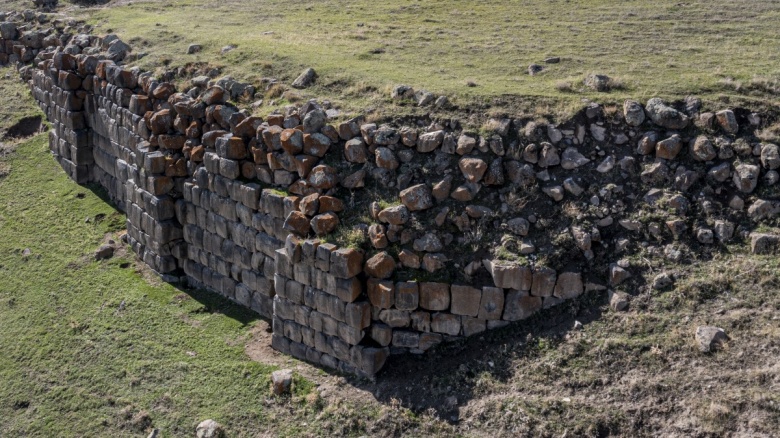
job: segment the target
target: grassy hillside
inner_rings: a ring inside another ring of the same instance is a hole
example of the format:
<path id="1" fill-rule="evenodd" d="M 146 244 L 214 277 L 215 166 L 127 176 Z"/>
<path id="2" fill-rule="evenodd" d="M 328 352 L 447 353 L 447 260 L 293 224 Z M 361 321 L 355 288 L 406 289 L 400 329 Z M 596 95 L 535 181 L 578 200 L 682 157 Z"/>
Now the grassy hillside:
<path id="1" fill-rule="evenodd" d="M 680 1 L 538 0 L 473 2 L 464 0 L 438 1 L 431 0 L 376 2 L 363 0 L 286 2 L 278 0 L 242 1 L 179 0 L 163 2 L 144 1 L 124 2 L 91 13 L 91 20 L 100 32 L 115 32 L 133 43 L 137 51 L 149 53 L 140 64 L 149 69 L 182 66 L 188 63 L 211 63 L 240 78 L 258 81 L 262 77 L 276 77 L 290 82 L 304 67 L 313 66 L 323 78 L 315 95 L 344 98 L 354 104 L 378 91 L 385 97 L 393 85 L 402 83 L 448 95 L 463 102 L 505 95 L 528 96 L 581 105 L 582 97 L 604 100 L 656 97 L 680 98 L 693 93 L 711 101 L 728 96 L 768 96 L 780 90 L 780 36 L 775 27 L 780 18 L 780 1 L 739 0 L 730 2 Z M 591 92 L 581 82 L 590 73 L 606 74 L 615 79 L 618 88 L 607 95 Z M 528 76 L 527 67 L 534 62 L 547 68 L 539 76 Z M 191 42 L 204 45 L 201 54 L 187 56 L 186 49 Z M 231 43 L 238 48 L 223 56 L 219 49 Z M 559 64 L 544 64 L 547 57 L 561 57 Z M 468 88 L 466 81 L 478 84 Z"/>

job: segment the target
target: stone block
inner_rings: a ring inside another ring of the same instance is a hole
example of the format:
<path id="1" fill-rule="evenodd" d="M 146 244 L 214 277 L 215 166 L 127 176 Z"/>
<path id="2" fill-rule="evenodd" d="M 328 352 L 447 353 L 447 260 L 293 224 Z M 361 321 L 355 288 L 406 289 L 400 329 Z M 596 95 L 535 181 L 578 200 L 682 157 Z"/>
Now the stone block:
<path id="1" fill-rule="evenodd" d="M 378 348 L 357 346 L 353 347 L 352 360 L 355 365 L 359 370 L 368 375 L 375 375 L 384 365 L 386 360 L 389 355 L 389 348 Z"/>
<path id="2" fill-rule="evenodd" d="M 387 309 L 379 311 L 379 320 L 383 322 L 389 326 L 395 328 L 408 327 L 410 324 L 410 314 L 408 311 L 404 311 L 395 309 Z"/>
<path id="3" fill-rule="evenodd" d="M 440 333 L 452 336 L 458 336 L 461 330 L 461 318 L 460 316 L 447 313 L 438 313 L 438 312 L 431 315 L 431 329 L 433 332 Z"/>
<path id="4" fill-rule="evenodd" d="M 471 336 L 478 333 L 484 332 L 486 329 L 486 321 L 482 319 L 475 318 L 464 316 L 462 318 L 462 331 L 464 336 Z"/>
<path id="5" fill-rule="evenodd" d="M 419 344 L 419 333 L 409 331 L 401 330 L 393 330 L 392 345 L 396 347 L 407 348 L 417 348 Z"/>
<path id="6" fill-rule="evenodd" d="M 420 284 L 420 306 L 424 309 L 435 311 L 443 311 L 449 309 L 450 303 L 450 288 L 449 284 L 444 283 L 424 282 Z"/>
<path id="7" fill-rule="evenodd" d="M 335 245 L 328 243 L 322 243 L 317 247 L 316 252 L 316 256 L 315 267 L 320 270 L 325 272 L 329 272 L 330 268 L 330 262 L 332 254 L 337 248 Z"/>
<path id="8" fill-rule="evenodd" d="M 424 332 L 430 332 L 430 313 L 423 311 L 417 311 L 410 314 L 410 320 L 411 328 L 417 331 Z"/>
<path id="9" fill-rule="evenodd" d="M 467 316 L 476 317 L 479 313 L 482 296 L 482 291 L 478 289 L 469 286 L 453 285 L 450 287 L 451 293 L 451 311 L 453 314 Z"/>
<path id="10" fill-rule="evenodd" d="M 331 253 L 330 266 L 329 272 L 333 275 L 339 278 L 351 278 L 353 277 L 362 271 L 363 259 L 363 255 L 362 251 L 350 248 L 341 248 Z"/>
<path id="11" fill-rule="evenodd" d="M 442 342 L 442 335 L 437 333 L 421 333 L 419 339 L 418 348 L 423 351 L 426 351 Z"/>
<path id="12" fill-rule="evenodd" d="M 532 296 L 526 291 L 511 290 L 506 294 L 505 305 L 503 316 L 503 320 L 508 321 L 516 321 L 524 319 L 530 316 L 534 313 L 542 308 L 542 297 Z"/>
<path id="13" fill-rule="evenodd" d="M 419 287 L 417 282 L 400 282 L 395 284 L 395 307 L 400 310 L 413 310 L 417 309 L 419 301 Z"/>
<path id="14" fill-rule="evenodd" d="M 761 233 L 750 233 L 751 248 L 752 254 L 777 254 L 780 250 L 780 236 L 776 235 Z"/>
<path id="15" fill-rule="evenodd" d="M 486 287 L 483 287 L 478 318 L 484 320 L 500 320 L 502 315 L 504 306 L 504 290 L 500 288 L 484 286 Z"/>
<path id="16" fill-rule="evenodd" d="M 367 283 L 367 289 L 369 299 L 372 305 L 381 309 L 390 309 L 395 303 L 395 293 L 392 281 L 386 281 L 375 279 L 369 279 Z"/>
<path id="17" fill-rule="evenodd" d="M 335 289 L 331 292 L 336 294 L 339 299 L 345 302 L 350 303 L 356 300 L 363 292 L 362 284 L 358 278 L 353 277 L 349 279 L 343 279 L 335 278 Z"/>
<path id="18" fill-rule="evenodd" d="M 393 329 L 389 326 L 385 324 L 376 322 L 371 325 L 369 330 L 369 334 L 371 338 L 381 346 L 387 346 L 391 344 L 392 338 Z"/>
<path id="19" fill-rule="evenodd" d="M 284 336 L 291 340 L 293 342 L 298 342 L 298 343 L 302 342 L 301 326 L 296 323 L 292 321 L 284 321 L 284 327 L 283 325 L 284 332 Z"/>
<path id="20" fill-rule="evenodd" d="M 583 284 L 580 272 L 563 272 L 558 276 L 553 295 L 556 297 L 563 299 L 570 299 L 581 295 L 583 291 Z"/>
<path id="21" fill-rule="evenodd" d="M 556 272 L 554 269 L 546 267 L 539 267 L 534 270 L 531 291 L 531 295 L 544 297 L 553 295 L 555 285 L 557 278 Z"/>
<path id="22" fill-rule="evenodd" d="M 344 323 L 339 323 L 338 328 L 338 336 L 347 343 L 351 345 L 355 345 L 359 344 L 362 340 L 365 334 L 363 330 L 356 328 Z"/>
<path id="23" fill-rule="evenodd" d="M 345 306 L 345 322 L 350 326 L 357 329 L 366 329 L 371 323 L 371 316 L 370 303 L 366 301 L 349 303 Z"/>
<path id="24" fill-rule="evenodd" d="M 516 264 L 508 264 L 503 262 L 484 260 L 483 264 L 493 278 L 494 284 L 497 288 L 502 288 L 520 290 L 530 290 L 532 285 L 532 272 L 530 267 Z"/>

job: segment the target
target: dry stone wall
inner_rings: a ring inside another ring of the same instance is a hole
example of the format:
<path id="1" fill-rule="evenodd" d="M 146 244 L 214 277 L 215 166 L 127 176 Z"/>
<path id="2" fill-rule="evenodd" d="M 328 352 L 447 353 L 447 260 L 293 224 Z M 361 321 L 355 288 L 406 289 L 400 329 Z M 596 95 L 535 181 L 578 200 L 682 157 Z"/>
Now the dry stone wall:
<path id="1" fill-rule="evenodd" d="M 609 291 L 616 296 L 641 286 L 631 254 L 678 260 L 695 251 L 710 252 L 729 241 L 750 238 L 755 252 L 777 252 L 779 239 L 767 234 L 748 234 L 759 223 L 772 223 L 780 211 L 776 190 L 780 157 L 777 146 L 755 139 L 761 116 L 744 111 L 702 112 L 694 99 L 672 106 L 653 98 L 645 106 L 631 100 L 612 114 L 595 104 L 558 126 L 527 119 L 489 119 L 480 132 L 465 130 L 458 121 L 425 117 L 403 123 L 369 124 L 360 117 L 333 123 L 326 108 L 314 101 L 260 119 L 230 103 L 231 89 L 198 77 L 185 92 L 123 63 L 133 58 L 130 48 L 113 34 L 102 38 L 24 24 L 24 15 L 11 15 L 1 25 L 0 62 L 15 63 L 51 124 L 50 148 L 54 157 L 75 182 L 100 184 L 127 215 L 127 241 L 142 260 L 166 279 L 212 290 L 272 320 L 274 348 L 301 359 L 345 372 L 374 376 L 391 353 L 422 353 L 440 343 L 501 327 L 589 291 Z M 417 99 L 410 86 L 393 91 L 393 100 Z M 673 279 L 664 277 L 658 287 L 667 287 Z"/>

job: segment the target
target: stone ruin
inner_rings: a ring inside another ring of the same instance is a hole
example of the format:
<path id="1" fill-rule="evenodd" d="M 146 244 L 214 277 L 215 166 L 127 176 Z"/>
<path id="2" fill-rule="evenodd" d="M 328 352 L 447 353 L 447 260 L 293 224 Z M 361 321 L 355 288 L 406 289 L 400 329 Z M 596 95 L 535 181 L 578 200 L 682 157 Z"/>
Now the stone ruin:
<path id="1" fill-rule="evenodd" d="M 488 119 L 478 131 L 464 128 L 459 121 L 429 115 L 388 123 L 367 123 L 362 116 L 335 122 L 316 100 L 260 118 L 229 103 L 230 92 L 208 80 L 182 91 L 144 71 L 122 65 L 132 59 L 131 48 L 114 35 L 99 37 L 62 26 L 42 29 L 21 13 L 1 16 L 0 63 L 15 65 L 53 127 L 49 135 L 51 154 L 74 181 L 101 185 L 126 216 L 127 241 L 139 258 L 166 280 L 211 290 L 272 320 L 274 349 L 330 369 L 373 377 L 392 353 L 420 354 L 439 344 L 507 325 L 586 293 L 604 293 L 625 304 L 636 289 L 669 287 L 674 278 L 662 273 L 651 286 L 643 283 L 638 257 L 679 262 L 696 255 L 702 258 L 728 244 L 750 241 L 754 253 L 774 253 L 780 245 L 778 236 L 752 232 L 761 224 L 777 224 L 780 153 L 776 145 L 758 140 L 755 134 L 775 117 L 736 108 L 707 113 L 696 98 L 670 105 L 655 97 L 644 104 L 628 100 L 621 109 L 592 104 L 563 124 L 507 117 Z M 392 96 L 400 105 L 415 95 L 409 86 Z"/>

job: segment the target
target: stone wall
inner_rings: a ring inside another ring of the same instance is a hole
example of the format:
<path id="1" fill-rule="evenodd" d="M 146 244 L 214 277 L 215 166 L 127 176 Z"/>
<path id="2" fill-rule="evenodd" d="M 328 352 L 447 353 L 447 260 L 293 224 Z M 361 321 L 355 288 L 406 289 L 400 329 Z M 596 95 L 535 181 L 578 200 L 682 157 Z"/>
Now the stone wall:
<path id="1" fill-rule="evenodd" d="M 569 121 L 556 125 L 529 119 L 504 117 L 487 120 L 480 131 L 464 129 L 459 121 L 427 115 L 401 123 L 365 123 L 361 116 L 333 123 L 336 114 L 314 100 L 261 118 L 228 102 L 232 94 L 213 80 L 198 78 L 183 92 L 145 72 L 122 65 L 133 59 L 131 48 L 112 34 L 103 38 L 22 24 L 22 15 L 1 24 L 0 62 L 15 62 L 52 126 L 49 146 L 54 157 L 75 182 L 100 184 L 127 215 L 127 241 L 142 260 L 164 278 L 212 290 L 272 320 L 274 349 L 343 372 L 374 375 L 393 353 L 422 353 L 440 343 L 501 327 L 589 291 L 607 291 L 617 298 L 642 287 L 632 254 L 675 260 L 695 251 L 709 253 L 733 239 L 742 240 L 758 222 L 772 222 L 780 211 L 776 190 L 780 157 L 777 146 L 756 140 L 761 116 L 743 110 L 704 113 L 695 99 L 670 106 L 655 98 L 644 106 L 631 100 L 612 112 L 593 104 Z M 392 96 L 400 105 L 416 96 L 411 87 L 398 87 Z M 777 245 L 760 245 L 764 252 L 776 251 Z"/>

